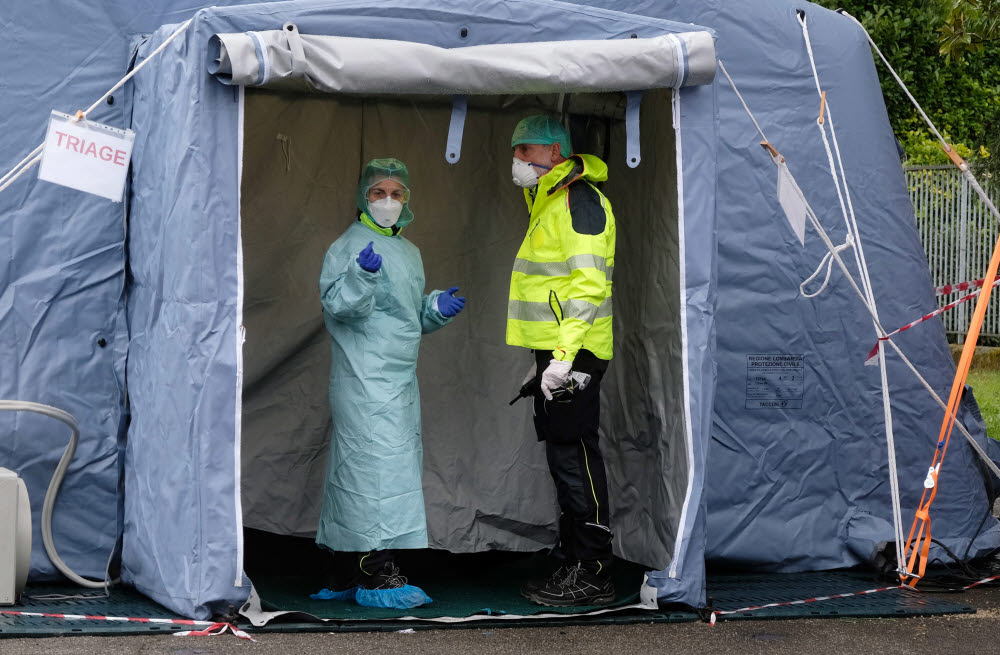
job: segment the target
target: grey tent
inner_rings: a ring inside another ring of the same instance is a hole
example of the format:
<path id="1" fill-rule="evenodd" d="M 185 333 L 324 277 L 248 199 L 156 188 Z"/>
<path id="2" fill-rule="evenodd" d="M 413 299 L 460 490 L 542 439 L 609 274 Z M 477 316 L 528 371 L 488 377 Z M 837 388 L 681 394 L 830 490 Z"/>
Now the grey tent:
<path id="1" fill-rule="evenodd" d="M 351 195 L 362 162 L 387 153 L 405 160 L 413 172 L 415 222 L 406 233 L 424 252 L 428 281 L 460 280 L 473 304 L 447 337 L 425 339 L 421 356 L 425 494 L 431 545 L 452 551 L 536 550 L 553 544 L 556 520 L 553 492 L 525 408 L 507 409 L 526 360 L 503 341 L 508 271 L 523 230 L 521 199 L 509 182 L 509 133 L 522 115 L 544 109 L 567 118 L 579 149 L 605 156 L 612 170 L 606 189 L 620 222 L 615 285 L 616 351 L 602 405 L 617 554 L 646 566 L 645 600 L 703 605 L 706 558 L 779 570 L 830 568 L 863 563 L 893 532 L 878 371 L 862 365 L 874 333 L 844 279 L 834 276 L 821 298 L 803 299 L 797 289 L 826 251 L 809 231 L 803 248 L 781 214 L 774 188 L 776 171 L 714 59 L 721 56 L 807 196 L 825 219 L 836 202 L 815 131 L 815 92 L 794 3 L 615 3 L 614 7 L 532 0 L 383 3 L 298 1 L 206 8 L 92 119 L 136 131 L 130 186 L 123 206 L 29 179 L 0 194 L 0 240 L 10 254 L 0 275 L 0 350 L 12 373 L 0 378 L 0 397 L 47 402 L 77 416 L 84 436 L 55 511 L 55 538 L 68 564 L 98 579 L 119 536 L 124 580 L 173 610 L 199 618 L 244 602 L 251 586 L 243 571 L 243 526 L 289 535 L 308 535 L 315 526 L 329 417 L 325 399 L 328 350 L 314 291 L 323 250 L 353 219 Z M 851 21 L 807 4 L 821 74 L 838 117 L 840 143 L 885 324 L 901 324 L 934 305 L 929 280 L 867 42 Z M 59 33 L 68 43 L 51 60 L 37 61 L 12 38 L 3 42 L 10 126 L 1 143 L 19 159 L 40 139 L 44 115 L 90 101 L 174 34 L 195 8 L 178 1 L 138 12 L 126 3 L 13 11 L 17 34 Z M 1000 545 L 996 520 L 978 521 L 987 508 L 987 489 L 970 448 L 960 441 L 943 474 L 934 531 L 945 544 L 979 555 Z M 905 369 L 889 359 L 903 507 L 913 508 L 931 455 L 940 411 Z M 37 508 L 62 442 L 40 417 L 3 414 L 2 464 L 24 476 Z M 898 340 L 935 387 L 946 389 L 953 369 L 940 325 L 930 324 Z M 774 406 L 779 387 L 758 362 L 773 362 L 797 379 L 780 391 L 792 405 Z M 55 575 L 37 539 L 31 568 L 36 579 Z M 985 443 L 971 400 L 962 420 Z M 457 373 L 437 364 L 442 352 L 459 356 Z"/>

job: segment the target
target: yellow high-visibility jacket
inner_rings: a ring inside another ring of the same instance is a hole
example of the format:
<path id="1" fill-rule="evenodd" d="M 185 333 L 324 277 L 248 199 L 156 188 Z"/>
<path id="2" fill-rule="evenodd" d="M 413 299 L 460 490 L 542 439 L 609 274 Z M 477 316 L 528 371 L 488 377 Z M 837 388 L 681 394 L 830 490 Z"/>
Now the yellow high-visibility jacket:
<path id="1" fill-rule="evenodd" d="M 581 348 L 591 351 L 600 359 L 610 360 L 612 356 L 612 277 L 615 247 L 615 222 L 609 200 L 591 184 L 607 180 L 607 165 L 595 156 L 573 155 L 540 178 L 537 186 L 524 192 L 530 216 L 527 234 L 518 252 L 511 277 L 506 338 L 508 344 L 539 350 L 551 349 L 555 360 L 572 361 Z"/>

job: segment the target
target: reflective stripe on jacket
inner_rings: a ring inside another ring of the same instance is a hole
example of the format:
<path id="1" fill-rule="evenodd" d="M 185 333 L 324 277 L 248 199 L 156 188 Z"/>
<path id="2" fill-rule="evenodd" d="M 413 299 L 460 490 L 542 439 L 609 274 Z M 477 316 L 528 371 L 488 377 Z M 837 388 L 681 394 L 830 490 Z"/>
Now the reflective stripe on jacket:
<path id="1" fill-rule="evenodd" d="M 507 326 L 507 344 L 552 351 L 555 359 L 572 361 L 581 348 L 589 350 L 599 358 L 609 360 L 612 356 L 612 279 L 615 245 L 615 221 L 609 201 L 591 183 L 607 180 L 607 165 L 598 158 L 588 155 L 574 155 L 540 178 L 536 188 L 524 191 L 530 214 L 528 231 L 517 255 L 511 278 Z"/>

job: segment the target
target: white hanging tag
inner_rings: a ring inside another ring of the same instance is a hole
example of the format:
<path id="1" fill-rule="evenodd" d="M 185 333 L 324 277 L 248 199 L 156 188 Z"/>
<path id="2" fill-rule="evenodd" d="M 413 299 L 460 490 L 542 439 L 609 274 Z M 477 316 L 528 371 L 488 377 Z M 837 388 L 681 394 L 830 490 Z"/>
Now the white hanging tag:
<path id="1" fill-rule="evenodd" d="M 798 190 L 795 182 L 783 159 L 779 162 L 776 162 L 778 167 L 777 194 L 779 202 L 793 231 L 802 245 L 804 245 L 806 206 Z"/>

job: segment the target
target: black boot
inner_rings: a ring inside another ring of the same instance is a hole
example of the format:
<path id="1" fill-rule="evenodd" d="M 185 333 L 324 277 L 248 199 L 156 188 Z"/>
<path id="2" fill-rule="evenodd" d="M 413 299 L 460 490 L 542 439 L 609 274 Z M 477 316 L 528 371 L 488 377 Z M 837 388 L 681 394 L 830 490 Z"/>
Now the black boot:
<path id="1" fill-rule="evenodd" d="M 334 553 L 333 559 L 332 574 L 327 577 L 327 588 L 333 591 L 343 591 L 359 586 L 369 589 L 382 589 L 397 588 L 406 584 L 406 579 L 399 575 L 399 569 L 394 560 L 392 552 L 386 550 L 363 552 L 350 552 L 342 551 Z"/>
<path id="2" fill-rule="evenodd" d="M 577 557 L 573 538 L 574 532 L 574 521 L 565 514 L 561 514 L 559 520 L 559 540 L 550 553 L 550 558 L 560 563 L 557 569 L 546 578 L 529 581 L 520 587 L 520 592 L 523 597 L 530 599 L 532 594 L 545 587 L 558 584 L 569 573 L 579 558 Z"/>
<path id="3" fill-rule="evenodd" d="M 521 586 L 520 591 L 521 595 L 531 601 L 532 595 L 544 588 L 557 585 L 567 576 L 573 567 L 569 565 L 564 564 L 560 566 L 546 579 L 530 581 Z"/>
<path id="4" fill-rule="evenodd" d="M 339 551 L 333 553 L 325 579 L 325 586 L 332 591 L 340 592 L 359 586 L 364 575 L 358 566 L 358 561 L 365 553 Z"/>
<path id="5" fill-rule="evenodd" d="M 361 585 L 362 588 L 370 590 L 376 590 L 397 589 L 407 585 L 407 577 L 400 575 L 400 568 L 393 562 L 385 564 L 382 568 L 371 574 L 364 576 Z"/>
<path id="6" fill-rule="evenodd" d="M 600 565 L 588 566 L 582 563 L 578 563 L 568 569 L 560 580 L 554 574 L 548 583 L 527 596 L 531 601 L 541 605 L 559 607 L 573 606 L 604 605 L 614 602 L 615 592 L 609 573 L 606 568 L 600 569 Z M 595 573 L 594 568 L 601 571 Z"/>

